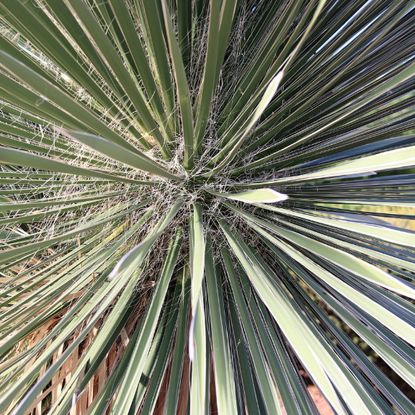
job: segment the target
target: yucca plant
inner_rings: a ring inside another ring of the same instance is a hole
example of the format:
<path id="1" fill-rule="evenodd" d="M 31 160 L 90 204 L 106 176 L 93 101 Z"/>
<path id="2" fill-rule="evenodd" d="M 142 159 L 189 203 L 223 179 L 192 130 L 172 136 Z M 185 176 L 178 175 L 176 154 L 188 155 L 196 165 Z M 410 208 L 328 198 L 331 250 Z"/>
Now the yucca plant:
<path id="1" fill-rule="evenodd" d="M 415 387 L 414 312 L 415 233 L 391 225 L 389 218 L 414 218 L 414 211 L 394 209 L 414 206 L 415 169 L 415 1 L 331 0 L 0 0 L 0 78 L 0 209 L 1 213 L 0 290 L 0 412 L 6 414 L 224 414 L 318 414 L 318 410 L 306 386 L 314 383 L 336 414 L 414 414 L 415 405 L 375 363 L 380 360 L 410 386 Z"/>

